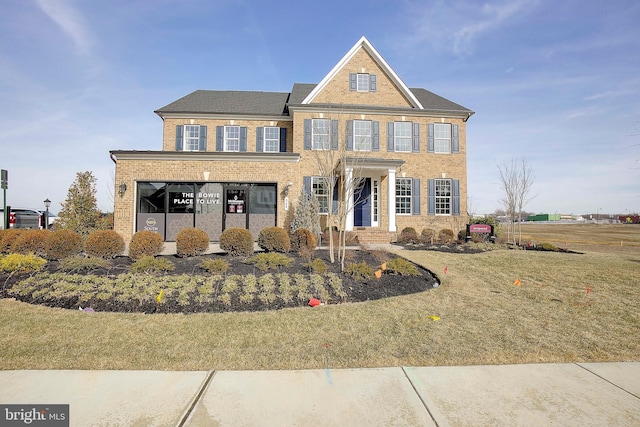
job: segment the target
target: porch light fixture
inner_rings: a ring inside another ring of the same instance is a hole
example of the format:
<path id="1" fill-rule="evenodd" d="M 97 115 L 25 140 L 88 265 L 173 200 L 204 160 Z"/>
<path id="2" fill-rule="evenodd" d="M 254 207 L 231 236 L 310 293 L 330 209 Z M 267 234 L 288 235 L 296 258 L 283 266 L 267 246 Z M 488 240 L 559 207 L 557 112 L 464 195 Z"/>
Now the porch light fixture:
<path id="1" fill-rule="evenodd" d="M 121 198 L 125 193 L 127 189 L 127 187 L 126 183 L 122 182 L 119 186 L 119 188 L 118 193 Z"/>

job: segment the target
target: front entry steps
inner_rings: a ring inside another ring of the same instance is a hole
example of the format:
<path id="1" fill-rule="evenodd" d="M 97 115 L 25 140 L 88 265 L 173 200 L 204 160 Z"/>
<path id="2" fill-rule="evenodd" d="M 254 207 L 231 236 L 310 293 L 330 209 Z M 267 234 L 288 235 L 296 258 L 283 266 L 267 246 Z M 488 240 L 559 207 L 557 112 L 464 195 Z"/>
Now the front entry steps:
<path id="1" fill-rule="evenodd" d="M 359 243 L 362 246 L 372 245 L 389 244 L 397 241 L 397 233 L 393 232 L 384 231 L 376 229 L 355 227 L 352 233 L 356 235 Z"/>

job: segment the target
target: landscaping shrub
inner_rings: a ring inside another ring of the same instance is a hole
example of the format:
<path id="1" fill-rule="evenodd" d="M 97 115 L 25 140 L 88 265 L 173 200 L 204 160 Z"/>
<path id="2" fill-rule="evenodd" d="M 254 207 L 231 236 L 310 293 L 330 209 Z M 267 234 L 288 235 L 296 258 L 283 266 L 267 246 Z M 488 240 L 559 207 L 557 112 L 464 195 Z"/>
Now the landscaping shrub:
<path id="1" fill-rule="evenodd" d="M 280 253 L 259 253 L 244 261 L 248 264 L 254 264 L 258 269 L 262 271 L 266 271 L 272 269 L 276 269 L 281 266 L 284 267 L 289 266 L 293 262 L 293 258 L 292 258 Z"/>
<path id="2" fill-rule="evenodd" d="M 258 245 L 263 249 L 270 252 L 274 252 L 287 253 L 291 246 L 289 235 L 283 228 L 277 227 L 266 227 L 260 231 L 258 239 Z"/>
<path id="3" fill-rule="evenodd" d="M 254 243 L 253 242 L 253 238 L 249 230 L 240 228 L 227 228 L 222 233 L 220 237 L 220 248 L 233 256 L 250 256 L 253 252 Z"/>
<path id="4" fill-rule="evenodd" d="M 23 254 L 27 254 L 32 253 L 43 258 L 46 254 L 45 247 L 47 238 L 51 232 L 47 230 L 33 229 L 28 229 L 17 235 L 11 246 L 11 252 Z"/>
<path id="5" fill-rule="evenodd" d="M 0 271 L 13 272 L 32 272 L 40 270 L 45 265 L 47 261 L 42 258 L 32 254 L 27 255 L 15 253 L 4 256 L 0 256 Z"/>
<path id="6" fill-rule="evenodd" d="M 391 260 L 387 262 L 387 267 L 388 271 L 394 274 L 409 276 L 419 276 L 420 274 L 419 270 L 414 264 L 407 260 L 403 258 L 398 257 Z"/>
<path id="7" fill-rule="evenodd" d="M 401 243 L 413 243 L 411 244 L 419 243 L 420 241 L 417 234 L 416 230 L 412 227 L 405 227 L 401 232 L 399 237 L 398 238 L 398 242 Z"/>
<path id="8" fill-rule="evenodd" d="M 143 230 L 136 232 L 133 236 L 129 246 L 129 257 L 133 260 L 137 260 L 143 257 L 148 256 L 152 257 L 158 255 L 162 252 L 164 245 L 161 235 L 155 232 Z"/>
<path id="9" fill-rule="evenodd" d="M 443 229 L 439 231 L 438 236 L 438 241 L 442 244 L 448 244 L 453 242 L 454 240 L 454 234 L 453 230 L 449 229 Z"/>
<path id="10" fill-rule="evenodd" d="M 312 261 L 305 264 L 304 263 L 304 267 L 308 268 L 312 273 L 320 274 L 324 274 L 328 271 L 328 267 L 325 262 L 321 259 L 317 258 Z"/>
<path id="11" fill-rule="evenodd" d="M 220 259 L 207 259 L 202 261 L 199 265 L 199 267 L 213 274 L 221 274 L 225 273 L 229 270 L 230 266 L 226 260 Z"/>
<path id="12" fill-rule="evenodd" d="M 312 232 L 308 229 L 304 228 L 299 228 L 292 233 L 290 237 L 291 245 L 291 250 L 299 253 L 301 249 L 306 252 L 312 252 L 316 249 L 317 243 L 316 239 Z"/>
<path id="13" fill-rule="evenodd" d="M 538 250 L 547 251 L 559 252 L 560 250 L 558 247 L 552 244 L 548 243 L 543 243 L 537 246 Z"/>
<path id="14" fill-rule="evenodd" d="M 59 262 L 59 268 L 64 271 L 71 272 L 78 272 L 91 270 L 101 268 L 105 269 L 111 266 L 109 261 L 105 259 L 98 257 L 94 258 L 77 255 L 61 259 Z"/>
<path id="15" fill-rule="evenodd" d="M 143 255 L 137 259 L 137 261 L 132 264 L 130 268 L 131 272 L 136 273 L 156 273 L 170 271 L 174 270 L 175 266 L 168 260 L 164 258 L 157 258 L 153 256 L 147 255 Z"/>
<path id="16" fill-rule="evenodd" d="M 197 228 L 185 228 L 179 232 L 176 238 L 176 250 L 178 256 L 185 256 L 189 257 L 203 254 L 209 247 L 209 236 L 205 231 Z"/>
<path id="17" fill-rule="evenodd" d="M 0 253 L 9 254 L 13 250 L 11 249 L 13 242 L 17 239 L 19 235 L 23 233 L 26 230 L 16 229 L 4 229 L 0 231 Z"/>
<path id="18" fill-rule="evenodd" d="M 105 259 L 114 258 L 119 255 L 122 255 L 125 249 L 125 242 L 121 235 L 113 230 L 96 230 L 89 234 L 85 242 L 85 252 L 91 256 Z"/>
<path id="19" fill-rule="evenodd" d="M 422 242 L 432 244 L 434 241 L 435 234 L 435 230 L 431 228 L 424 228 L 421 232 L 420 238 Z"/>
<path id="20" fill-rule="evenodd" d="M 55 230 L 48 235 L 45 245 L 46 257 L 49 259 L 60 259 L 75 255 L 81 252 L 83 248 L 82 237 L 77 233 L 71 230 L 65 229 Z"/>
<path id="21" fill-rule="evenodd" d="M 373 278 L 375 273 L 374 269 L 365 262 L 358 263 L 353 263 L 346 265 L 344 273 L 352 277 L 356 280 L 363 281 Z"/>

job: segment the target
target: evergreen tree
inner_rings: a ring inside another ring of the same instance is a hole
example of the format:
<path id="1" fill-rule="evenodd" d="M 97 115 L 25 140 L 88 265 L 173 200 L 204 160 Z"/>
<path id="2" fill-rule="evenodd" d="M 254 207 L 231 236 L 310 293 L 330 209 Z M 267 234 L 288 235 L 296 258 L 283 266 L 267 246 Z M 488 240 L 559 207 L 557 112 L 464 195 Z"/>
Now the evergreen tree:
<path id="1" fill-rule="evenodd" d="M 320 208 L 317 198 L 313 195 L 308 193 L 303 189 L 299 197 L 293 220 L 291 223 L 291 232 L 295 231 L 298 229 L 303 228 L 307 229 L 317 236 L 320 234 L 319 212 Z"/>
<path id="2" fill-rule="evenodd" d="M 67 198 L 61 206 L 61 210 L 56 221 L 56 228 L 72 230 L 85 237 L 91 232 L 98 228 L 101 212 L 97 207 L 96 192 L 96 179 L 90 171 L 78 172 L 75 180 L 68 190 Z"/>

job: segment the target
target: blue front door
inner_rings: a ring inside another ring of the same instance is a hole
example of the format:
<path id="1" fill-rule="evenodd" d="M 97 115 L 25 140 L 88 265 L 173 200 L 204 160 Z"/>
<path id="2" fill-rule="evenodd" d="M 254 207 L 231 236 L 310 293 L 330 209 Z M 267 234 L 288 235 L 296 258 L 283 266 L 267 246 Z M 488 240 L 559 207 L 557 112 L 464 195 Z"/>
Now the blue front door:
<path id="1" fill-rule="evenodd" d="M 354 226 L 364 227 L 365 226 L 371 226 L 371 178 L 364 178 L 359 188 L 356 189 L 354 193 Z"/>

